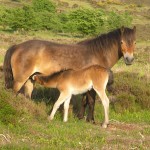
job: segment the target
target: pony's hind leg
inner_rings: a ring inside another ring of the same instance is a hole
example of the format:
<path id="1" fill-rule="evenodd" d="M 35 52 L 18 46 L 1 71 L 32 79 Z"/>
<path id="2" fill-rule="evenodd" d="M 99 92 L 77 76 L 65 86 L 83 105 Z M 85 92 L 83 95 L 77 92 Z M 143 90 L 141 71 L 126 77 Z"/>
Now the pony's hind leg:
<path id="1" fill-rule="evenodd" d="M 92 90 L 88 92 L 87 95 L 88 102 L 89 108 L 88 115 L 86 121 L 90 122 L 95 123 L 94 118 L 94 112 L 95 102 L 96 92 L 93 90 Z"/>
<path id="2" fill-rule="evenodd" d="M 28 79 L 26 83 L 25 83 L 21 89 L 20 93 L 24 94 L 26 98 L 31 98 L 33 89 L 34 87 L 34 81 L 33 81 L 30 79 Z"/>
<path id="3" fill-rule="evenodd" d="M 83 119 L 84 117 L 86 107 L 88 103 L 88 101 L 87 94 L 83 94 L 83 97 L 81 101 L 81 107 L 79 112 L 78 115 L 77 115 L 79 119 Z"/>
<path id="4" fill-rule="evenodd" d="M 69 107 L 71 96 L 64 102 L 64 116 L 63 121 L 66 122 L 68 121 L 68 113 Z"/>
<path id="5" fill-rule="evenodd" d="M 14 92 L 18 95 L 25 82 L 21 81 L 14 81 L 13 88 Z"/>
<path id="6" fill-rule="evenodd" d="M 52 121 L 57 110 L 63 102 L 65 102 L 70 96 L 70 94 L 64 92 L 64 94 L 62 91 L 58 99 L 55 103 L 53 107 L 53 109 L 49 117 L 48 118 L 49 122 L 51 119 Z"/>
<path id="7" fill-rule="evenodd" d="M 114 80 L 113 71 L 109 70 L 108 74 L 109 72 L 109 77 L 108 82 L 106 87 L 108 92 L 112 92 L 113 90 L 112 86 L 114 82 Z"/>

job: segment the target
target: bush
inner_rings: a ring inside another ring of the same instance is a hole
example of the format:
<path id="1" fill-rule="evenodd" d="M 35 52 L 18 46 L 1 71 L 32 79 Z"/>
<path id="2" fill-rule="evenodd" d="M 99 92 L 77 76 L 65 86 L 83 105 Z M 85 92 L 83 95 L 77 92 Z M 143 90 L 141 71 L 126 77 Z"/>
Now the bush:
<path id="1" fill-rule="evenodd" d="M 21 29 L 28 30 L 32 27 L 34 29 L 35 29 L 36 23 L 36 19 L 35 14 L 32 8 L 28 6 L 26 6 L 22 8 L 15 8 L 10 10 L 6 10 L 5 18 L 4 16 L 3 18 L 3 22 L 12 29 L 15 30 Z"/>
<path id="2" fill-rule="evenodd" d="M 80 9 L 82 8 L 69 12 L 70 13 L 60 15 L 61 22 L 63 25 L 63 32 L 68 32 L 80 34 L 85 35 L 96 35 L 102 32 L 118 28 L 123 25 L 126 26 L 130 25 L 132 21 L 131 15 L 130 17 L 128 13 L 120 14 L 116 14 L 115 12 L 111 12 L 107 13 L 100 9 Z"/>
<path id="3" fill-rule="evenodd" d="M 64 32 L 79 33 L 79 34 L 88 35 L 94 35 L 98 33 L 101 29 L 99 29 L 103 27 L 105 20 L 105 14 L 102 10 L 96 9 L 98 10 L 90 9 L 80 9 L 82 8 L 69 12 L 70 13 L 65 15 L 65 14 L 61 16 L 62 23 L 64 24 Z"/>
<path id="4" fill-rule="evenodd" d="M 55 12 L 56 11 L 56 7 L 55 4 L 48 0 L 33 0 L 32 5 L 35 12 L 44 12 L 42 11 Z"/>
<path id="5" fill-rule="evenodd" d="M 75 34 L 88 35 L 96 35 L 100 33 L 108 31 L 108 30 L 117 28 L 123 25 L 126 26 L 130 25 L 132 20 L 128 13 L 120 14 L 118 14 L 114 12 L 105 12 L 104 10 L 100 9 L 88 9 L 80 8 L 67 12 L 59 14 L 56 12 L 56 8 L 55 4 L 54 4 L 48 0 L 33 0 L 33 3 L 29 6 L 25 6 L 22 8 L 5 9 L 3 8 L 0 13 L 0 25 L 4 27 L 4 28 L 8 27 L 12 29 L 13 30 L 22 30 L 26 31 L 31 30 L 37 31 L 35 30 L 50 30 L 54 32 L 62 32 Z"/>
<path id="6" fill-rule="evenodd" d="M 114 29 L 118 28 L 122 26 L 129 26 L 130 25 L 132 21 L 132 17 L 126 12 L 122 14 L 121 15 L 114 12 L 110 12 L 108 15 L 107 28 L 110 29 Z"/>
<path id="7" fill-rule="evenodd" d="M 136 111 L 136 107 L 137 107 L 135 104 L 136 97 L 134 95 L 126 93 L 127 92 L 123 92 L 117 96 L 117 100 L 118 99 L 113 105 L 115 112 L 120 113 L 122 113 L 126 111 L 127 110 L 131 112 L 132 112 Z"/>
<path id="8" fill-rule="evenodd" d="M 56 29 L 56 26 L 55 26 L 58 22 L 57 18 L 56 13 L 54 13 L 56 10 L 56 8 L 54 4 L 48 0 L 33 0 L 32 4 L 30 7 L 29 5 L 25 6 L 22 8 L 4 9 L 0 13 L 0 18 L 1 16 L 0 23 L 1 26 L 6 27 L 7 26 L 13 30 L 26 30 L 24 31 L 33 30 L 39 30 L 46 29 L 50 30 L 55 27 Z"/>

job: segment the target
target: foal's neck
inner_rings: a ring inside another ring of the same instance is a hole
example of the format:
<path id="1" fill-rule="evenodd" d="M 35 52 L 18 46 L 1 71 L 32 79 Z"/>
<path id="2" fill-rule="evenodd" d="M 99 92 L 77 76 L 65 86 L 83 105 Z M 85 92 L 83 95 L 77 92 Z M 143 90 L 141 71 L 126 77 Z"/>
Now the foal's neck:
<path id="1" fill-rule="evenodd" d="M 41 84 L 42 82 L 45 87 L 53 88 L 56 88 L 57 86 L 57 84 L 62 73 L 63 72 L 59 73 L 55 73 L 52 75 L 48 76 L 44 76 L 40 75 L 39 78 L 39 79 L 41 82 Z"/>

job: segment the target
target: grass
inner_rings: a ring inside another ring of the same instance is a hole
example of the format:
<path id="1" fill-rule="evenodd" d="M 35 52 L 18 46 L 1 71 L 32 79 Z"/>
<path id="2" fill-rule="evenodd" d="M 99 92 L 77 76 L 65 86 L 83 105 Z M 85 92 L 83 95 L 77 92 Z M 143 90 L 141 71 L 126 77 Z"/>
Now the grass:
<path id="1" fill-rule="evenodd" d="M 37 149 L 67 149 L 65 150 L 78 149 L 96 150 L 99 149 L 120 149 L 118 150 L 136 149 L 147 150 L 150 146 L 150 98 L 150 56 L 150 42 L 147 37 L 143 40 L 145 36 L 145 32 L 149 33 L 148 27 L 144 32 L 141 25 L 139 30 L 137 27 L 138 33 L 137 44 L 137 48 L 135 52 L 135 60 L 132 66 L 125 66 L 123 59 L 120 60 L 113 68 L 114 75 L 115 79 L 112 93 L 108 93 L 111 101 L 110 110 L 110 124 L 107 129 L 101 129 L 101 123 L 103 119 L 103 108 L 100 101 L 96 100 L 95 115 L 96 124 L 94 125 L 83 120 L 78 120 L 70 110 L 68 123 L 62 123 L 62 112 L 57 112 L 55 119 L 51 122 L 47 122 L 47 117 L 53 105 L 52 100 L 56 98 L 56 93 L 48 89 L 44 89 L 41 87 L 36 87 L 34 94 L 34 99 L 32 100 L 27 99 L 20 95 L 17 98 L 12 91 L 4 89 L 4 80 L 3 73 L 0 71 L 0 149 L 4 150 Z M 35 38 L 39 39 L 51 40 L 62 43 L 74 43 L 81 40 L 81 37 L 73 37 L 70 35 L 60 35 L 44 31 L 22 33 L 6 31 L 0 31 L 1 44 L 0 47 L 0 63 L 3 62 L 5 51 L 11 45 Z M 108 5 L 112 10 L 114 7 L 120 11 L 124 11 L 123 5 Z M 141 22 L 137 15 L 137 19 L 132 22 L 143 25 L 143 22 L 148 22 L 144 16 L 142 22 Z M 68 2 L 70 7 L 74 4 L 75 1 L 70 1 L 64 0 L 64 2 Z M 141 13 L 145 7 L 141 6 L 137 13 Z M 7 0 L 4 5 L 11 3 Z M 78 101 L 80 101 L 82 97 L 77 97 Z M 11 6 L 15 5 L 14 2 Z M 84 7 L 84 1 L 82 4 Z"/>
<path id="2" fill-rule="evenodd" d="M 0 141 L 1 149 L 42 149 L 64 149 L 131 149 L 135 148 L 140 149 L 148 149 L 149 146 L 150 132 L 149 128 L 150 124 L 149 98 L 150 92 L 149 76 L 145 76 L 150 73 L 144 69 L 150 66 L 145 60 L 149 57 L 144 52 L 147 47 L 141 50 L 141 44 L 138 44 L 136 54 L 137 59 L 132 66 L 126 66 L 122 59 L 113 69 L 115 78 L 115 82 L 113 86 L 113 92 L 108 96 L 115 96 L 115 103 L 111 103 L 110 110 L 110 124 L 108 129 L 102 129 L 100 125 L 103 119 L 103 109 L 100 102 L 96 100 L 95 116 L 96 124 L 86 123 L 85 120 L 78 120 L 73 113 L 69 113 L 69 120 L 66 124 L 62 122 L 62 114 L 58 111 L 55 118 L 51 123 L 46 120 L 52 105 L 49 100 L 51 96 L 48 89 L 43 90 L 42 88 L 37 87 L 38 94 L 35 90 L 35 97 L 34 101 L 27 99 L 20 95 L 21 96 L 16 97 L 13 92 L 4 90 L 4 85 L 3 76 L 1 73 L 0 88 Z M 140 97 L 146 105 L 142 107 Z M 139 71 L 138 67 L 142 68 Z M 143 72 L 142 76 L 140 72 Z"/>

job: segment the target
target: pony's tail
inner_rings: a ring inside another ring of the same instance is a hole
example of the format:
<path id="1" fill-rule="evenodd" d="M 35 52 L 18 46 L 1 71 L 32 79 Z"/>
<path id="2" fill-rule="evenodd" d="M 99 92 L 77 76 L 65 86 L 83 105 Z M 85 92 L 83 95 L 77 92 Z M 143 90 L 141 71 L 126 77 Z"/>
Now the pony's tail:
<path id="1" fill-rule="evenodd" d="M 11 64 L 11 57 L 15 49 L 15 45 L 14 45 L 8 49 L 5 55 L 3 67 L 4 75 L 5 82 L 5 86 L 7 89 L 12 88 L 13 88 L 13 81 L 14 81 L 12 69 Z"/>

